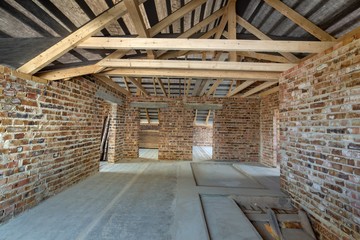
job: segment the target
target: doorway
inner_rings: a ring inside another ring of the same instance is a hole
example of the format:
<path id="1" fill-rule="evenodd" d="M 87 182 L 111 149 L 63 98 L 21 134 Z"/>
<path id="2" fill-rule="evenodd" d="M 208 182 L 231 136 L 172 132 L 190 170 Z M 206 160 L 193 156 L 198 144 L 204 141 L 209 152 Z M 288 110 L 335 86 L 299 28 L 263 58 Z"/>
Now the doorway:
<path id="1" fill-rule="evenodd" d="M 193 125 L 193 161 L 201 161 L 212 160 L 212 156 L 213 148 L 212 150 L 213 138 L 213 128 L 214 110 L 199 110 L 195 109 L 195 115 Z"/>

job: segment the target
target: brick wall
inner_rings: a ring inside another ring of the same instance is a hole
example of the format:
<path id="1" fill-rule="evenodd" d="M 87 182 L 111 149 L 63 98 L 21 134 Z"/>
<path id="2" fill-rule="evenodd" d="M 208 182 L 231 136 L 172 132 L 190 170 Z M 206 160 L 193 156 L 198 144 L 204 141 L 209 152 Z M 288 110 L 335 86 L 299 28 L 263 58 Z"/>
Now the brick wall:
<path id="1" fill-rule="evenodd" d="M 133 97 L 128 101 L 147 102 L 168 102 L 169 108 L 161 109 L 159 115 L 159 133 L 160 137 L 159 160 L 192 160 L 193 132 L 193 128 L 194 110 L 188 110 L 184 108 L 184 103 L 200 103 L 223 104 L 223 110 L 215 110 L 213 144 L 214 159 L 221 160 L 231 160 L 256 162 L 259 161 L 260 123 L 259 117 L 260 113 L 260 100 L 256 98 L 241 99 L 239 98 L 210 98 L 204 97 L 200 98 L 196 97 L 180 98 L 150 97 L 138 96 L 140 97 Z M 134 126 L 128 130 L 125 146 L 130 144 L 132 153 L 137 153 L 136 143 L 138 140 L 139 127 Z M 137 112 L 137 118 L 130 121 L 135 125 L 139 122 L 138 115 L 138 109 L 130 108 L 125 112 Z"/>
<path id="2" fill-rule="evenodd" d="M 125 135 L 123 151 L 123 158 L 131 159 L 134 158 L 138 158 L 139 156 L 139 143 L 138 145 L 140 126 L 140 113 L 138 109 L 130 107 L 129 105 L 131 101 L 129 99 L 126 103 L 125 110 L 125 131 L 124 135 Z"/>
<path id="3" fill-rule="evenodd" d="M 315 228 L 322 239 L 360 239 L 360 119 L 360 39 L 351 41 L 341 42 L 334 47 L 302 63 L 298 66 L 284 73 L 280 79 L 280 88 L 279 97 L 280 101 L 281 167 L 281 180 L 282 188 L 288 192 L 297 205 L 307 210 L 311 215 Z"/>
<path id="4" fill-rule="evenodd" d="M 278 140 L 279 135 L 278 133 L 279 125 L 278 127 L 279 121 L 278 113 L 279 107 L 279 102 L 278 93 L 275 93 L 261 98 L 260 105 L 260 162 L 264 164 L 272 167 L 277 166 L 277 157 L 279 138 Z"/>
<path id="5" fill-rule="evenodd" d="M 213 138 L 213 130 L 212 126 L 196 126 L 195 124 L 193 131 L 193 146 L 212 146 Z"/>
<path id="6" fill-rule="evenodd" d="M 123 157 L 123 152 L 125 132 L 125 109 L 124 105 L 112 104 L 110 105 L 111 109 L 109 113 L 110 120 L 109 139 L 108 162 L 110 162 L 114 163 L 121 160 L 124 156 Z"/>
<path id="7" fill-rule="evenodd" d="M 194 110 L 184 109 L 184 102 L 180 99 L 172 99 L 167 101 L 169 107 L 161 109 L 159 113 L 159 151 L 158 160 L 192 160 L 193 129 Z"/>
<path id="8" fill-rule="evenodd" d="M 253 98 L 248 98 L 244 99 L 238 98 L 227 98 L 222 99 L 223 109 L 215 111 L 214 123 L 213 148 L 213 159 L 220 160 L 233 160 L 251 162 L 259 162 L 260 122 L 259 118 L 260 112 L 260 106 L 259 99 Z"/>
<path id="9" fill-rule="evenodd" d="M 14 215 L 23 211 L 33 206 L 52 195 L 98 171 L 100 154 L 100 142 L 103 120 L 105 115 L 109 110 L 108 106 L 104 101 L 94 97 L 98 85 L 87 79 L 79 78 L 68 81 L 64 81 L 45 83 L 39 83 L 27 80 L 30 76 L 17 74 L 9 68 L 0 66 L 0 222 L 8 219 Z"/>

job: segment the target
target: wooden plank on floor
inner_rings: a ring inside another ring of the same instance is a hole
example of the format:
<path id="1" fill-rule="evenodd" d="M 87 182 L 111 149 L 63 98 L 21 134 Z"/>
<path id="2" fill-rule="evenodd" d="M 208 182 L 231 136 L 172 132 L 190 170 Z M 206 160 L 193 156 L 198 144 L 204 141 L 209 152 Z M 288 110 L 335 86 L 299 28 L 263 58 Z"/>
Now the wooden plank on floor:
<path id="1" fill-rule="evenodd" d="M 209 233 L 212 240 L 221 240 L 226 239 L 230 240 L 234 239 L 250 239 L 254 240 L 262 238 L 245 215 L 232 199 L 224 196 L 202 195 L 201 198 Z"/>

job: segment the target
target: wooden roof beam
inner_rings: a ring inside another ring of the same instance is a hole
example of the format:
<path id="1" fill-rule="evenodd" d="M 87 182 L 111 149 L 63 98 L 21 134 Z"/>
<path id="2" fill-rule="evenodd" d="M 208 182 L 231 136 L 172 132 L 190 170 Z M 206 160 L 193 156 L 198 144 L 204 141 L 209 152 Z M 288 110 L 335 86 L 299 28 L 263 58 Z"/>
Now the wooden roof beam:
<path id="1" fill-rule="evenodd" d="M 240 85 L 238 86 L 233 90 L 227 94 L 227 97 L 231 97 L 238 93 L 242 90 L 248 87 L 257 81 L 253 80 L 249 80 L 247 81 L 246 81 Z"/>
<path id="2" fill-rule="evenodd" d="M 131 96 L 131 94 L 130 92 L 126 90 L 121 87 L 110 78 L 105 76 L 99 75 L 93 75 L 96 79 L 96 80 L 101 82 L 113 88 L 119 92 L 127 96 Z"/>
<path id="3" fill-rule="evenodd" d="M 236 33 L 237 33 L 236 28 L 236 0 L 229 0 L 228 7 L 227 6 L 228 12 L 227 10 L 228 18 L 228 27 L 229 39 L 234 40 L 237 38 Z M 229 61 L 232 62 L 236 62 L 237 60 L 237 56 L 236 51 L 233 51 L 229 52 Z"/>
<path id="4" fill-rule="evenodd" d="M 231 79 L 248 80 L 271 81 L 278 81 L 280 73 L 272 72 L 246 71 L 215 70 L 211 70 L 205 71 L 197 69 L 150 69 L 136 68 L 138 69 L 130 68 L 122 68 L 113 70 L 105 71 L 99 74 L 111 76 L 121 76 L 144 77 L 146 76 L 151 77 L 169 77 L 192 78 L 201 78 L 199 79 L 209 78 L 213 79 L 220 78 Z"/>
<path id="5" fill-rule="evenodd" d="M 236 17 L 236 18 L 239 25 L 243 27 L 249 32 L 261 40 L 272 40 L 272 39 L 255 27 L 244 19 L 239 16 Z M 279 53 L 291 62 L 296 63 L 300 61 L 301 60 L 294 55 L 290 53 L 286 52 L 281 52 Z"/>
<path id="6" fill-rule="evenodd" d="M 205 61 L 171 60 L 157 60 L 135 59 L 110 59 L 103 62 L 101 66 L 105 67 L 114 68 L 153 68 L 160 69 L 164 68 L 171 69 L 191 69 L 214 70 L 225 70 L 248 71 L 257 71 L 278 72 L 282 72 L 287 70 L 295 66 L 295 64 L 279 63 L 270 63 L 248 62 L 233 62 L 211 61 Z"/>
<path id="7" fill-rule="evenodd" d="M 159 59 L 167 59 L 176 57 L 181 56 L 187 55 L 190 52 L 186 50 L 184 51 L 171 51 L 167 52 L 159 57 Z M 216 33 L 218 29 L 217 28 L 213 28 L 213 29 L 203 34 L 199 39 L 208 39 L 212 37 Z"/>
<path id="8" fill-rule="evenodd" d="M 155 78 L 159 85 L 164 95 L 167 97 L 166 89 L 165 88 L 161 79 L 156 77 Z"/>
<path id="9" fill-rule="evenodd" d="M 95 18 L 54 45 L 32 59 L 20 67 L 18 71 L 29 74 L 33 74 L 35 73 L 64 54 L 75 47 L 77 44 L 91 36 L 107 26 L 108 24 L 124 15 L 128 11 L 123 1 L 115 5 L 115 6 L 104 12 Z M 145 0 L 140 0 L 139 4 L 145 2 Z"/>
<path id="10" fill-rule="evenodd" d="M 278 84 L 275 82 L 266 82 L 252 89 L 241 95 L 241 97 L 247 97 L 252 95 L 256 93 L 273 85 Z"/>
<path id="11" fill-rule="evenodd" d="M 267 4 L 274 8 L 282 14 L 288 18 L 301 27 L 309 33 L 317 38 L 322 41 L 335 41 L 336 39 L 329 34 L 301 15 L 283 3 L 279 0 L 264 0 Z"/>
<path id="12" fill-rule="evenodd" d="M 146 28 L 144 20 L 139 8 L 138 0 L 124 0 L 125 6 L 127 7 L 129 15 L 134 25 L 139 37 L 149 38 L 149 33 Z M 147 50 L 147 52 L 148 58 L 153 59 L 155 59 L 155 55 L 154 51 L 150 50 Z"/>
<path id="13" fill-rule="evenodd" d="M 243 40 L 209 39 L 179 39 L 157 38 L 133 38 L 101 37 L 91 37 L 78 45 L 77 48 L 94 49 L 140 49 L 151 50 L 149 49 L 158 50 L 185 50 L 189 51 L 193 50 L 208 51 L 249 51 L 272 52 L 276 51 L 283 52 L 316 53 L 321 52 L 328 48 L 332 47 L 336 42 L 299 41 L 288 41 L 266 40 Z"/>
<path id="14" fill-rule="evenodd" d="M 215 92 L 218 87 L 223 81 L 223 79 L 218 79 L 212 86 L 206 94 L 206 96 L 210 96 L 212 93 L 216 93 Z"/>
<path id="15" fill-rule="evenodd" d="M 131 77 L 127 77 L 127 79 L 133 83 L 145 96 L 149 96 L 148 92 L 147 92 L 140 82 L 135 79 L 136 78 Z"/>

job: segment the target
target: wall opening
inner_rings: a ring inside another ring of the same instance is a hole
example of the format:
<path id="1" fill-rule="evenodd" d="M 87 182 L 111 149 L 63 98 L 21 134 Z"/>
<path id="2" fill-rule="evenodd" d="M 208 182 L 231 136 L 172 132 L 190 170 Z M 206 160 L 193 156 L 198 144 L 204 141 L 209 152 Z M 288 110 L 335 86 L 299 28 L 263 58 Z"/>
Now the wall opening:
<path id="1" fill-rule="evenodd" d="M 139 144 L 139 158 L 158 160 L 159 142 L 159 119 L 158 117 L 159 113 L 159 109 L 151 108 L 146 109 L 139 109 L 140 113 L 140 123 L 139 140 L 138 138 Z"/>
<path id="2" fill-rule="evenodd" d="M 213 128 L 214 110 L 195 110 L 195 113 L 193 125 L 193 161 L 201 161 L 212 160 L 213 144 Z"/>
<path id="3" fill-rule="evenodd" d="M 110 118 L 108 114 L 104 119 L 103 124 L 102 132 L 101 136 L 100 153 L 100 160 L 101 162 L 109 160 L 108 159 L 109 140 L 110 121 Z"/>

